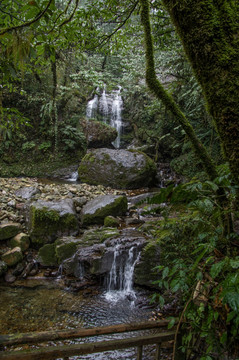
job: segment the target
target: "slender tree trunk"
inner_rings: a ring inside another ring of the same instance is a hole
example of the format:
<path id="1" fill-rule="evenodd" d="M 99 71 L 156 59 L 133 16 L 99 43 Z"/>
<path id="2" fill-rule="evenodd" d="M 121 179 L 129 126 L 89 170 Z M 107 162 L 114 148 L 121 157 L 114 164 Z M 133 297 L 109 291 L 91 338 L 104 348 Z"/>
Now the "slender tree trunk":
<path id="1" fill-rule="evenodd" d="M 194 70 L 195 75 L 203 90 L 208 109 L 214 120 L 221 142 L 224 155 L 228 161 L 235 184 L 239 185 L 239 78 L 239 2 L 236 0 L 186 0 L 163 0 L 166 8 L 169 13 L 172 20 L 181 39 L 187 56 Z"/>

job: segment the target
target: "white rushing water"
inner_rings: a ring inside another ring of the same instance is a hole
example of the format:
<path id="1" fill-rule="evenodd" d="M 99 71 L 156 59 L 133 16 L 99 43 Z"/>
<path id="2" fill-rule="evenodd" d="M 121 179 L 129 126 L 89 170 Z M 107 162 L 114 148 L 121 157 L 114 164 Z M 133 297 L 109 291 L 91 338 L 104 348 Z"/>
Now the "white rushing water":
<path id="1" fill-rule="evenodd" d="M 121 92 L 122 87 L 118 85 L 118 90 L 112 91 L 112 93 L 107 94 L 106 89 L 105 85 L 100 98 L 96 93 L 94 98 L 87 103 L 86 116 L 89 120 L 90 118 L 97 119 L 97 114 L 100 114 L 103 122 L 107 123 L 117 130 L 118 134 L 116 140 L 112 143 L 116 149 L 120 148 L 122 129 L 122 116 L 123 102 Z M 98 87 L 96 91 L 99 91 Z"/>
<path id="2" fill-rule="evenodd" d="M 115 128 L 117 130 L 118 134 L 117 138 L 116 139 L 113 143 L 116 149 L 120 147 L 120 143 L 122 130 L 122 117 L 121 112 L 122 114 L 123 103 L 122 98 L 120 94 L 121 90 L 121 86 L 120 85 L 117 91 L 116 91 L 114 99 L 112 105 L 111 124 L 111 126 Z"/>
<path id="3" fill-rule="evenodd" d="M 86 113 L 86 117 L 89 119 L 91 118 L 95 118 L 97 113 L 98 105 L 98 96 L 99 95 L 95 94 L 94 98 L 87 103 Z"/>
<path id="4" fill-rule="evenodd" d="M 137 262 L 139 260 L 140 254 L 138 251 L 136 246 L 133 246 L 127 250 L 120 248 L 120 244 L 117 244 L 114 249 L 114 256 L 110 273 L 109 274 L 107 290 L 105 297 L 108 301 L 113 302 L 117 302 L 118 300 L 127 298 L 132 301 L 134 301 L 136 297 L 135 292 L 133 288 L 133 281 L 134 269 Z"/>
<path id="5" fill-rule="evenodd" d="M 107 98 L 106 94 L 106 90 L 104 86 L 104 89 L 100 98 L 99 103 L 99 110 L 103 116 L 103 121 L 106 122 L 107 122 L 108 117 L 109 113 L 109 107 Z"/>

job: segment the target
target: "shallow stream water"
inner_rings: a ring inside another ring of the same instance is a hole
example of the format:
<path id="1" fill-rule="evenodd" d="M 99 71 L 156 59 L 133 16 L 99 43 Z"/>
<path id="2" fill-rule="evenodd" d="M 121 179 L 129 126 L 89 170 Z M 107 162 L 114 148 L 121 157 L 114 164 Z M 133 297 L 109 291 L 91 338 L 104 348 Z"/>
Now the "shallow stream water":
<path id="1" fill-rule="evenodd" d="M 112 298 L 108 299 L 104 290 L 100 288 L 94 288 L 74 293 L 64 287 L 62 280 L 47 280 L 40 279 L 36 280 L 26 280 L 10 286 L 0 284 L 0 334 L 23 332 L 69 329 L 102 326 L 124 323 L 129 323 L 149 320 L 152 315 L 152 309 L 144 305 L 147 295 L 144 290 L 136 290 L 136 300 L 120 297 L 118 301 L 112 301 Z M 136 353 L 135 349 L 126 349 L 126 350 L 106 352 L 105 353 L 70 357 L 71 360 L 89 359 L 100 360 L 122 359 L 127 360 L 136 359 Z M 63 341 L 46 344 L 40 346 L 50 346 L 58 344 L 71 344 L 90 341 L 107 340 L 125 337 L 121 334 L 101 337 Z M 154 348 L 152 347 L 146 347 L 143 359 L 148 360 L 153 359 Z M 136 336 L 140 333 L 136 333 L 131 336 Z"/>

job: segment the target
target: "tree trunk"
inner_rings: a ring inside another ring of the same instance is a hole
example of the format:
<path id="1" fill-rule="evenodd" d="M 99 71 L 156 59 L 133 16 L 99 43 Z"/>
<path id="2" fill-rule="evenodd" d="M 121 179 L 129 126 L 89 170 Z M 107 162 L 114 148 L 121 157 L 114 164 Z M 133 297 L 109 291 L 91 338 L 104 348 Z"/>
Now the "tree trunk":
<path id="1" fill-rule="evenodd" d="M 197 79 L 203 90 L 208 109 L 214 120 L 221 142 L 224 155 L 228 161 L 235 184 L 239 185 L 239 85 L 239 5 L 238 1 L 228 0 L 180 0 L 163 0 L 166 8 L 169 13 L 172 20 L 181 39 L 187 56 L 194 70 Z"/>

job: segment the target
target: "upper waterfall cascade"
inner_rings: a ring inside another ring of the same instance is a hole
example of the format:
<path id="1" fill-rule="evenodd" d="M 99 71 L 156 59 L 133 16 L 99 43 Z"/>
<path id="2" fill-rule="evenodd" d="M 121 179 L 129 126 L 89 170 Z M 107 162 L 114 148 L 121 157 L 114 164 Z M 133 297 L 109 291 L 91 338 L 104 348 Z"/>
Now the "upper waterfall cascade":
<path id="1" fill-rule="evenodd" d="M 122 131 L 122 116 L 123 102 L 121 92 L 122 87 L 118 85 L 118 89 L 113 91 L 109 94 L 106 93 L 106 89 L 105 86 L 100 96 L 97 94 L 95 94 L 93 99 L 88 102 L 86 110 L 86 116 L 89 120 L 91 118 L 96 119 L 101 116 L 102 121 L 110 125 L 118 131 L 118 135 L 113 144 L 115 148 L 120 148 L 121 137 Z"/>

